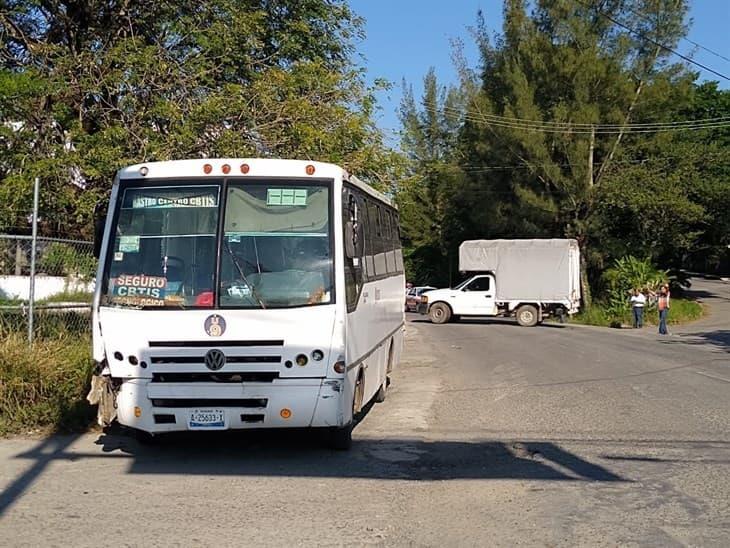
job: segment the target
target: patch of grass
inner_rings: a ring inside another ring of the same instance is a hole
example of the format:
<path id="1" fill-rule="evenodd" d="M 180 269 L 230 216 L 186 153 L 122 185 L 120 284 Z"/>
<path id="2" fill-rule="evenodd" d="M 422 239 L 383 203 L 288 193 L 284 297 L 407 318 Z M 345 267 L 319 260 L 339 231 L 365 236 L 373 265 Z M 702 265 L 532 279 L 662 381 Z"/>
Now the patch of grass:
<path id="1" fill-rule="evenodd" d="M 629 326 L 633 324 L 632 312 L 627 309 L 618 317 L 610 313 L 607 306 L 602 303 L 594 303 L 590 309 L 584 310 L 571 317 L 571 322 L 581 324 L 608 327 L 619 327 L 623 325 Z M 674 325 L 686 323 L 699 319 L 704 313 L 702 306 L 695 301 L 681 298 L 672 298 L 668 319 L 668 323 Z M 644 313 L 644 325 L 658 325 L 658 313 L 655 307 L 647 307 Z"/>
<path id="2" fill-rule="evenodd" d="M 57 431 L 73 431 L 87 428 L 93 419 L 94 410 L 84 399 L 89 387 L 92 369 L 89 337 L 70 336 L 49 340 L 39 340 L 30 348 L 23 334 L 4 334 L 0 343 L 0 436 L 37 429 L 49 429 Z"/>
<path id="3" fill-rule="evenodd" d="M 91 311 L 79 311 L 75 310 L 61 311 L 50 311 L 41 309 L 36 311 L 34 318 L 34 336 L 40 339 L 55 339 L 71 337 L 87 337 L 91 330 Z M 28 321 L 27 313 L 17 310 L 0 310 L 0 338 L 9 333 L 19 333 L 25 335 L 27 331 Z"/>
<path id="4" fill-rule="evenodd" d="M 92 303 L 94 294 L 89 292 L 79 291 L 65 291 L 61 293 L 56 294 L 39 301 L 39 303 L 56 303 L 60 302 L 81 303 Z"/>

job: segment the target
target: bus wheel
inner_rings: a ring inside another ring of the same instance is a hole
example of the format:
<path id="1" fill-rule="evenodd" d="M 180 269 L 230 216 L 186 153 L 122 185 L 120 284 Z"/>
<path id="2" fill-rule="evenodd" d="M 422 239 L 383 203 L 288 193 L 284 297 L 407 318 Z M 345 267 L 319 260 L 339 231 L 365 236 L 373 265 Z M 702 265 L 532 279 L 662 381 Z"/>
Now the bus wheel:
<path id="1" fill-rule="evenodd" d="M 337 450 L 349 450 L 352 444 L 352 433 L 354 426 L 357 413 L 360 412 L 362 405 L 364 384 L 362 371 L 360 371 L 356 383 L 353 394 L 352 413 L 352 419 L 350 423 L 342 427 L 335 427 L 330 429 L 328 433 L 328 444 L 330 448 Z"/>
<path id="2" fill-rule="evenodd" d="M 375 395 L 375 400 L 377 403 L 381 403 L 385 401 L 387 396 L 387 390 L 389 382 L 386 375 L 386 378 Z"/>
<path id="3" fill-rule="evenodd" d="M 337 427 L 329 429 L 328 444 L 331 449 L 343 451 L 350 449 L 352 444 L 352 437 L 353 423 L 352 423 L 343 427 Z"/>
<path id="4" fill-rule="evenodd" d="M 137 429 L 133 429 L 132 431 L 134 439 L 141 445 L 146 446 L 151 446 L 153 447 L 159 445 L 162 440 L 162 434 L 152 434 L 148 432 L 141 430 Z"/>
<path id="5" fill-rule="evenodd" d="M 362 410 L 364 394 L 364 380 L 362 370 L 361 370 L 358 376 L 354 390 L 353 408 L 352 412 L 353 418 L 354 421 L 354 416 Z"/>
<path id="6" fill-rule="evenodd" d="M 451 309 L 447 304 L 443 303 L 435 303 L 430 307 L 429 312 L 429 316 L 432 323 L 439 324 L 443 324 L 448 322 L 451 316 Z"/>

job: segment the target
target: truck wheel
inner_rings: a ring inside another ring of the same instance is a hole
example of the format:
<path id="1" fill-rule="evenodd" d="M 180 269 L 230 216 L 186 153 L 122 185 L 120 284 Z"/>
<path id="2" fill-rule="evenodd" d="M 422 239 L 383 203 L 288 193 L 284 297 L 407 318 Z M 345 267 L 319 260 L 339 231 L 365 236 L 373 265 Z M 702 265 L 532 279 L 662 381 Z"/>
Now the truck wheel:
<path id="1" fill-rule="evenodd" d="M 451 316 L 451 310 L 449 306 L 444 303 L 436 303 L 430 307 L 429 314 L 430 319 L 432 323 L 438 324 L 442 324 L 446 323 L 450 320 Z"/>
<path id="2" fill-rule="evenodd" d="M 516 314 L 517 321 L 520 326 L 528 327 L 532 327 L 538 324 L 538 311 L 536 307 L 532 305 L 522 305 L 517 309 Z"/>

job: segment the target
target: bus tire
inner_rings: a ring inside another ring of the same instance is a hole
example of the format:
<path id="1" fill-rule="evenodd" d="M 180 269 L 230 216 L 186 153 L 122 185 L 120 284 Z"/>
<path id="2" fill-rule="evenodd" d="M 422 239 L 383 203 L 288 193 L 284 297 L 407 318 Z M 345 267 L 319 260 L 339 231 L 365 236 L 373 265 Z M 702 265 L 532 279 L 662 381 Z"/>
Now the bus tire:
<path id="1" fill-rule="evenodd" d="M 339 427 L 331 428 L 328 433 L 328 444 L 331 449 L 341 451 L 345 451 L 350 449 L 352 445 L 352 438 L 353 422 L 343 427 Z"/>
<path id="2" fill-rule="evenodd" d="M 154 447 L 159 445 L 162 439 L 162 434 L 154 434 L 138 429 L 133 429 L 133 436 L 136 441 L 141 445 L 145 446 Z"/>
<path id="3" fill-rule="evenodd" d="M 358 375 L 354 390 L 353 401 L 352 416 L 353 414 L 353 422 L 356 415 L 361 412 L 363 406 L 364 400 L 364 374 L 362 368 Z"/>
<path id="4" fill-rule="evenodd" d="M 516 315 L 517 321 L 520 326 L 527 327 L 533 327 L 537 324 L 539 320 L 538 311 L 536 307 L 532 305 L 522 305 L 516 310 Z"/>
<path id="5" fill-rule="evenodd" d="M 386 399 L 387 396 L 388 380 L 387 376 L 383 383 L 378 390 L 375 395 L 375 402 L 379 403 L 383 403 Z"/>
<path id="6" fill-rule="evenodd" d="M 429 317 L 432 323 L 437 324 L 442 324 L 447 323 L 450 319 L 452 314 L 450 308 L 447 304 L 438 302 L 432 305 L 429 310 Z"/>

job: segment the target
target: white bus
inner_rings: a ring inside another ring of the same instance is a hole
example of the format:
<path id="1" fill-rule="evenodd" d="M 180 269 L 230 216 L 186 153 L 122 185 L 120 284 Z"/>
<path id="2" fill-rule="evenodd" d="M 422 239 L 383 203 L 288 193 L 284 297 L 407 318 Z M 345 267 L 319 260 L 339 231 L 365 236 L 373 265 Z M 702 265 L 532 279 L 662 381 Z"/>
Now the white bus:
<path id="1" fill-rule="evenodd" d="M 149 435 L 173 431 L 297 427 L 322 428 L 333 447 L 346 449 L 351 445 L 353 420 L 368 402 L 384 400 L 391 371 L 400 359 L 404 328 L 404 275 L 397 211 L 389 199 L 333 164 L 294 160 L 253 159 L 204 159 L 139 164 L 120 170 L 113 185 L 106 220 L 97 226 L 99 263 L 93 325 L 94 380 L 103 423 L 113 420 Z"/>

